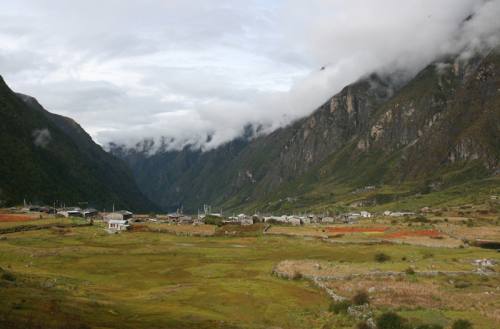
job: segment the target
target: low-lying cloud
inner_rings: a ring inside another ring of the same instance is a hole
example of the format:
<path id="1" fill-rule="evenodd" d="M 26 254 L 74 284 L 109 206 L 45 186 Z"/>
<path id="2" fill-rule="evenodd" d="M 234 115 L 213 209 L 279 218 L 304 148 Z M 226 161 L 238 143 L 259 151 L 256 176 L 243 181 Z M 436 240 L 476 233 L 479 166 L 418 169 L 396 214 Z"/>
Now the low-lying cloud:
<path id="1" fill-rule="evenodd" d="M 410 76 L 440 56 L 455 53 L 467 54 L 498 45 L 500 33 L 500 1 L 464 0 L 385 0 L 381 1 L 359 0 L 314 0 L 305 2 L 299 0 L 209 1 L 195 0 L 104 1 L 20 0 L 7 5 L 0 17 L 0 72 L 16 91 L 34 95 L 48 110 L 75 118 L 102 145 L 112 142 L 132 146 L 145 139 L 162 140 L 175 150 L 189 144 L 208 150 L 241 135 L 248 123 L 268 133 L 310 113 L 344 86 L 371 72 L 399 72 Z"/>
<path id="2" fill-rule="evenodd" d="M 33 137 L 33 141 L 34 145 L 38 147 L 45 148 L 48 146 L 52 139 L 50 132 L 47 128 L 42 128 L 44 129 L 36 129 L 34 130 L 32 135 Z"/>

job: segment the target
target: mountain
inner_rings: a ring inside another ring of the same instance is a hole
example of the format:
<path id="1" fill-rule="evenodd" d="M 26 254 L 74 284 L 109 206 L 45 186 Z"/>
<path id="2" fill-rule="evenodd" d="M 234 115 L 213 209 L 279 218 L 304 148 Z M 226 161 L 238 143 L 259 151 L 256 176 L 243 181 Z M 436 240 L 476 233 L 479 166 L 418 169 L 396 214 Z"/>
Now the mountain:
<path id="1" fill-rule="evenodd" d="M 180 151 L 161 151 L 151 155 L 150 150 L 142 148 L 131 149 L 111 144 L 111 152 L 125 160 L 131 168 L 142 191 L 152 200 L 167 210 L 182 206 L 187 210 L 194 211 L 205 203 L 231 210 L 245 210 L 254 211 L 335 210 L 360 206 L 373 208 L 382 207 L 413 209 L 420 206 L 462 201 L 468 197 L 480 197 L 499 192 L 498 166 L 500 151 L 500 54 L 497 50 L 470 58 L 460 56 L 445 58 L 431 64 L 405 83 L 396 83 L 397 79 L 372 75 L 346 87 L 312 114 L 270 134 L 252 139 L 240 138 L 205 153 L 188 147 Z"/>
<path id="2" fill-rule="evenodd" d="M 132 175 L 124 162 L 103 150 L 100 146 L 93 142 L 90 136 L 72 119 L 48 112 L 32 97 L 14 93 L 0 76 L 0 147 L 2 154 L 0 158 L 0 202 L 9 205 L 22 203 L 24 199 L 34 202 L 51 204 L 57 200 L 71 206 L 85 201 L 91 206 L 110 209 L 114 202 L 116 207 L 144 211 L 157 208 L 139 190 Z"/>

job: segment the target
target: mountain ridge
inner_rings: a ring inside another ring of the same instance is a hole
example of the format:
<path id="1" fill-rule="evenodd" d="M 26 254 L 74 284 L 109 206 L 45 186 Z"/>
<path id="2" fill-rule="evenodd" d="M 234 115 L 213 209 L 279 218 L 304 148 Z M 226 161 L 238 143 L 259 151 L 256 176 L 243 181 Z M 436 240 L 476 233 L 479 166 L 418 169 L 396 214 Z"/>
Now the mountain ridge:
<path id="1" fill-rule="evenodd" d="M 57 200 L 61 203 L 74 204 L 85 202 L 95 207 L 111 208 L 113 203 L 118 207 L 144 211 L 157 208 L 154 204 L 144 197 L 137 187 L 125 163 L 121 160 L 106 152 L 92 140 L 90 136 L 72 119 L 48 112 L 33 97 L 14 93 L 0 76 L 0 144 L 2 151 L 0 186 L 2 191 L 0 198 L 7 205 L 19 204 L 25 200 L 36 202 L 51 204 Z"/>
<path id="2" fill-rule="evenodd" d="M 495 124 L 499 109 L 498 101 L 500 57 L 497 50 L 470 58 L 450 57 L 431 63 L 406 84 L 396 85 L 388 79 L 373 75 L 347 86 L 309 116 L 264 136 L 260 136 L 250 141 L 236 140 L 204 153 L 186 148 L 180 151 L 168 151 L 146 156 L 137 151 L 114 147 L 110 151 L 128 162 L 141 189 L 155 202 L 170 210 L 180 207 L 194 211 L 202 204 L 207 203 L 231 209 L 275 210 L 284 209 L 299 209 L 314 207 L 315 203 L 327 205 L 345 203 L 327 197 L 332 193 L 345 198 L 346 192 L 341 189 L 353 190 L 363 185 L 397 185 L 413 182 L 413 191 L 430 189 L 427 185 L 440 184 L 435 172 L 449 173 L 461 166 L 473 166 L 475 174 L 469 173 L 471 180 L 490 177 L 497 170 L 499 154 L 498 128 Z M 307 201 L 282 202 L 287 199 L 301 199 L 306 195 L 330 186 L 333 182 L 342 188 L 331 187 L 332 191 Z M 280 201 L 282 206 L 272 206 Z"/>

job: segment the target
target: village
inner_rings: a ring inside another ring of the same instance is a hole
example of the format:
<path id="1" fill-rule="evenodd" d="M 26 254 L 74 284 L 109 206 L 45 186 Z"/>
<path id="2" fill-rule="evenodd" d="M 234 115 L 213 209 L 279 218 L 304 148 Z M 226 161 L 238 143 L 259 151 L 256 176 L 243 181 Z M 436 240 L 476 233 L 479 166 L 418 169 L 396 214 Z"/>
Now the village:
<path id="1" fill-rule="evenodd" d="M 212 207 L 204 204 L 203 211 L 198 211 L 197 215 L 184 214 L 181 208 L 175 212 L 167 214 L 135 214 L 127 210 L 113 210 L 110 212 L 100 211 L 94 208 L 66 207 L 57 208 L 55 207 L 32 205 L 25 204 L 21 207 L 12 207 L 8 210 L 13 213 L 28 214 L 33 213 L 51 215 L 56 217 L 73 218 L 79 218 L 94 221 L 101 221 L 106 223 L 106 230 L 111 233 L 115 233 L 128 230 L 135 224 L 147 222 L 152 223 L 165 223 L 175 225 L 201 225 L 207 223 L 217 223 L 217 225 L 224 225 L 228 224 L 245 226 L 260 223 L 295 226 L 314 225 L 322 224 L 326 225 L 335 224 L 356 224 L 361 219 L 368 219 L 376 216 L 395 217 L 409 217 L 417 215 L 413 212 L 399 211 L 394 212 L 390 211 L 385 211 L 380 214 L 371 213 L 367 211 L 349 212 L 335 215 L 325 214 L 306 214 L 278 215 L 258 214 L 248 215 L 243 213 L 228 215 L 224 215 L 222 211 L 218 212 L 212 212 Z M 427 211 L 426 208 L 421 211 Z"/>

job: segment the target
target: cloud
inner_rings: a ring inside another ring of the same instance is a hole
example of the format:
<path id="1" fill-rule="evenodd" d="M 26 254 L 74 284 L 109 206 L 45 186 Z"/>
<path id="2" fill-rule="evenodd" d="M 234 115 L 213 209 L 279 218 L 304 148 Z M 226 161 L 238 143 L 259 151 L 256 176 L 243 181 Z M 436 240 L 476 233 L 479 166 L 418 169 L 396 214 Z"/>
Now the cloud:
<path id="1" fill-rule="evenodd" d="M 188 144 L 210 149 L 241 135 L 249 123 L 267 133 L 310 113 L 346 85 L 371 72 L 402 72 L 410 76 L 435 59 L 450 53 L 460 53 L 466 56 L 476 51 L 498 45 L 500 8 L 500 1 L 464 0 L 385 0 L 381 1 L 359 0 L 288 0 L 217 1 L 191 0 L 101 1 L 19 0 L 5 5 L 0 16 L 0 71 L 15 90 L 35 96 L 48 110 L 73 117 L 101 144 L 116 142 L 132 146 L 145 139 L 168 142 L 170 148 L 181 148 Z"/>
<path id="2" fill-rule="evenodd" d="M 50 132 L 47 128 L 43 128 L 45 129 L 38 129 L 34 130 L 32 135 L 34 139 L 34 141 L 33 142 L 35 146 L 43 148 L 46 148 L 52 139 Z"/>

